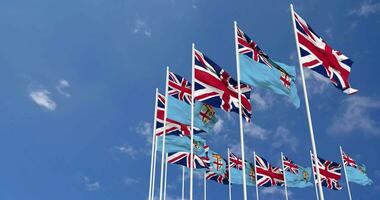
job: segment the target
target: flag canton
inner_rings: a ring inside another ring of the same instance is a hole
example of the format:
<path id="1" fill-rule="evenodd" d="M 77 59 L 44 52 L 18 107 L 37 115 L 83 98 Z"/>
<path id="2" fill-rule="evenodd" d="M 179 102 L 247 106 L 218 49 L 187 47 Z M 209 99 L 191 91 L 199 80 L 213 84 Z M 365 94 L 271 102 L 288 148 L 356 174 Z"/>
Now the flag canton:
<path id="1" fill-rule="evenodd" d="M 242 159 L 237 157 L 236 155 L 231 152 L 230 151 L 229 158 L 229 163 L 230 161 L 229 166 L 230 168 L 234 168 L 240 170 L 242 170 L 243 164 L 243 163 Z"/>
<path id="2" fill-rule="evenodd" d="M 206 174 L 206 179 L 208 180 L 212 180 L 220 184 L 224 184 L 225 185 L 229 184 L 229 173 L 227 170 L 226 172 L 222 174 L 218 174 L 212 171 L 207 171 Z"/>
<path id="3" fill-rule="evenodd" d="M 330 189 L 337 190 L 341 190 L 342 188 L 339 183 L 339 179 L 341 178 L 341 164 L 331 161 L 317 157 L 319 173 L 321 178 L 321 185 Z M 316 180 L 317 178 L 317 174 L 316 167 L 314 159 L 314 155 L 312 155 L 313 168 L 315 175 Z"/>
<path id="4" fill-rule="evenodd" d="M 345 167 L 346 166 L 350 166 L 355 168 L 359 167 L 358 166 L 354 159 L 352 159 L 349 155 L 342 151 L 342 154 L 344 155 L 342 155 Z"/>
<path id="5" fill-rule="evenodd" d="M 169 72 L 168 89 L 168 94 L 182 101 L 184 101 L 189 104 L 191 104 L 192 101 L 191 96 L 191 89 L 192 91 L 191 84 L 187 80 L 180 76 L 172 72 Z"/>
<path id="6" fill-rule="evenodd" d="M 283 186 L 284 184 L 284 176 L 283 172 L 280 168 L 272 166 L 272 165 L 263 158 L 259 156 L 255 155 L 255 162 L 257 181 L 257 185 L 260 186 L 268 187 L 275 186 Z"/>
<path id="7" fill-rule="evenodd" d="M 239 109 L 238 86 L 237 81 L 232 78 L 227 71 L 221 68 L 211 60 L 197 50 L 194 50 L 195 62 L 195 94 L 194 98 L 199 101 L 206 103 L 212 106 L 220 108 L 227 112 L 234 112 L 239 113 Z M 241 97 L 242 113 L 246 120 L 249 121 L 251 117 L 252 112 L 252 108 L 250 102 L 250 98 L 251 86 L 244 84 L 240 84 L 241 92 Z"/>
<path id="8" fill-rule="evenodd" d="M 191 168 L 191 166 L 195 169 L 202 169 L 206 168 L 207 169 L 209 168 L 210 162 L 209 158 L 206 156 L 201 156 L 195 155 L 191 156 L 191 153 L 187 152 L 177 152 L 173 153 L 168 153 L 167 163 L 176 164 L 186 166 L 187 168 Z"/>
<path id="9" fill-rule="evenodd" d="M 311 27 L 307 24 L 305 20 L 301 18 L 298 14 L 294 12 L 294 17 L 296 28 L 296 35 L 301 58 L 300 57 L 300 61 L 303 67 L 312 69 L 314 71 L 330 79 L 331 82 L 334 86 L 348 94 L 351 94 L 357 92 L 357 90 L 351 88 L 348 80 L 351 69 L 351 65 L 353 64 L 353 61 L 339 51 L 333 49 L 319 36 L 315 33 Z"/>
<path id="10" fill-rule="evenodd" d="M 283 156 L 283 160 L 284 170 L 290 172 L 294 174 L 298 174 L 299 167 L 291 160 L 285 156 Z"/>

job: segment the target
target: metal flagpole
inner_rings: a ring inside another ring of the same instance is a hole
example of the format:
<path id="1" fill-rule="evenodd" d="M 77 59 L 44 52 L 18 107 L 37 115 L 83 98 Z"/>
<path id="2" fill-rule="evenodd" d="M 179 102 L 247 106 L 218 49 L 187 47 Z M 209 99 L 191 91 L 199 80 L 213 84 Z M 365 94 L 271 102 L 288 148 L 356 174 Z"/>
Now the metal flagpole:
<path id="1" fill-rule="evenodd" d="M 193 154 L 194 148 L 193 150 L 194 130 L 194 102 L 194 80 L 195 76 L 194 71 L 195 58 L 194 57 L 195 45 L 196 44 L 192 43 L 192 85 L 191 106 L 191 137 L 190 154 L 191 158 L 190 173 L 190 200 L 193 200 L 193 168 L 194 162 L 193 158 L 194 158 Z"/>
<path id="2" fill-rule="evenodd" d="M 167 187 L 167 168 L 168 164 L 167 161 L 168 153 L 166 153 L 165 160 L 165 170 L 164 185 L 164 192 L 163 197 L 164 195 L 163 199 L 166 200 L 166 193 L 167 189 L 166 191 Z"/>
<path id="3" fill-rule="evenodd" d="M 161 168 L 160 185 L 160 189 L 159 200 L 163 200 L 163 188 L 164 174 L 165 156 L 165 151 L 166 127 L 167 110 L 168 104 L 168 83 L 169 71 L 169 67 L 167 67 L 166 70 L 166 74 L 165 93 L 165 108 L 164 119 L 164 123 L 163 128 L 164 126 L 163 135 L 162 145 L 161 164 Z"/>
<path id="4" fill-rule="evenodd" d="M 256 200 L 259 200 L 259 196 L 258 185 L 257 177 L 256 162 L 256 154 L 254 150 L 254 169 L 255 173 L 254 171 L 255 175 L 255 179 L 256 193 Z"/>
<path id="5" fill-rule="evenodd" d="M 153 185 L 153 177 L 155 174 L 153 172 L 153 165 L 155 165 L 156 164 L 154 160 L 154 156 L 155 152 L 154 153 L 155 147 L 155 132 L 156 124 L 157 106 L 157 102 L 158 88 L 156 88 L 155 95 L 155 105 L 154 110 L 155 108 L 154 115 L 153 129 L 152 136 L 152 143 L 151 158 L 150 175 L 149 191 L 149 195 L 148 199 L 152 200 L 152 191 L 154 190 Z"/>
<path id="6" fill-rule="evenodd" d="M 346 170 L 346 167 L 344 163 L 343 152 L 341 145 L 340 148 L 341 157 L 343 165 L 345 176 L 347 187 L 348 192 L 349 196 L 349 199 L 352 200 L 352 198 L 349 184 Z"/>
<path id="7" fill-rule="evenodd" d="M 182 200 L 184 200 L 184 191 L 185 177 L 185 168 L 183 165 L 182 170 Z"/>
<path id="8" fill-rule="evenodd" d="M 203 179 L 204 183 L 204 200 L 207 200 L 207 188 L 206 175 L 206 171 L 204 171 L 204 181 Z"/>
<path id="9" fill-rule="evenodd" d="M 312 169 L 313 177 L 313 183 L 315 188 L 316 196 L 317 200 L 319 200 L 318 189 L 317 183 L 318 184 L 317 182 L 316 184 L 315 178 L 315 174 L 313 164 L 312 152 L 310 150 L 310 157 Z"/>
<path id="10" fill-rule="evenodd" d="M 313 129 L 311 115 L 309 105 L 309 103 L 304 74 L 303 68 L 301 64 L 300 58 L 301 58 L 298 44 L 298 40 L 296 31 L 296 27 L 295 23 L 293 6 L 294 5 L 290 4 L 291 11 L 293 24 L 294 34 L 296 42 L 297 52 L 298 54 L 299 66 L 301 74 L 302 83 L 306 108 L 309 129 L 312 146 L 313 153 L 315 157 L 314 158 L 315 163 L 317 164 L 317 158 L 318 158 L 316 146 L 315 142 Z M 321 184 L 318 184 L 318 187 L 320 195 L 321 200 L 324 200 L 323 190 Z M 321 181 L 320 173 L 319 171 L 319 167 L 316 167 L 317 177 L 318 183 L 322 182 Z"/>
<path id="11" fill-rule="evenodd" d="M 228 147 L 228 163 L 229 177 L 229 200 L 232 200 L 232 196 L 231 185 L 231 177 L 230 162 L 230 150 Z"/>
<path id="12" fill-rule="evenodd" d="M 151 200 L 155 199 L 154 198 L 155 188 L 155 184 L 156 168 L 157 152 L 157 137 L 155 137 L 154 144 L 155 142 L 154 149 L 154 159 L 153 164 L 154 162 L 153 169 L 152 185 L 152 187 Z"/>
<path id="13" fill-rule="evenodd" d="M 288 193 L 287 188 L 286 177 L 286 173 L 284 165 L 284 164 L 283 160 L 284 162 L 284 157 L 282 151 L 281 154 L 281 158 L 282 166 L 284 177 L 285 194 L 286 200 L 288 200 Z"/>
<path id="14" fill-rule="evenodd" d="M 239 109 L 239 116 L 240 134 L 241 150 L 241 154 L 243 162 L 245 162 L 245 157 L 244 142 L 243 123 L 242 115 L 241 96 L 240 76 L 240 64 L 238 52 L 237 32 L 237 23 L 238 22 L 234 21 L 234 30 L 235 36 L 234 34 L 235 40 L 235 50 L 236 58 L 237 76 L 238 91 Z M 243 182 L 243 192 L 244 200 L 247 200 L 247 195 L 246 178 L 245 173 L 246 175 L 246 170 L 245 163 L 243 166 L 242 164 Z"/>

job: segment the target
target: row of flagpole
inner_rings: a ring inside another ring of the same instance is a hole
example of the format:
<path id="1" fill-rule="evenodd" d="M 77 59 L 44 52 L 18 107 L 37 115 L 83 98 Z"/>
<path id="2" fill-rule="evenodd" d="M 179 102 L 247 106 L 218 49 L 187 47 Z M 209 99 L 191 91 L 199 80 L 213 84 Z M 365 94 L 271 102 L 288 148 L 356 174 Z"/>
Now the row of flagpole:
<path id="1" fill-rule="evenodd" d="M 306 84 L 302 65 L 300 60 L 301 56 L 299 51 L 298 40 L 296 33 L 296 27 L 294 17 L 293 5 L 291 3 L 290 7 L 292 16 L 294 34 L 295 38 L 298 57 L 303 90 L 310 137 L 312 148 L 312 152 L 314 156 L 314 162 L 317 163 L 318 155 L 314 135 L 313 126 L 310 109 Z M 238 97 L 239 105 L 239 121 L 241 156 L 243 161 L 245 161 L 243 120 L 242 115 L 241 97 L 240 74 L 240 65 L 238 52 L 237 31 L 237 24 L 235 20 L 234 24 L 235 42 L 236 68 L 237 72 Z M 165 106 L 164 123 L 161 160 L 161 169 L 159 197 L 159 200 L 166 200 L 166 178 L 167 164 L 165 155 L 165 142 L 166 128 L 167 106 Z M 154 132 L 156 124 L 156 113 L 155 111 L 152 144 L 152 152 L 150 172 L 149 199 L 154 199 L 155 179 L 155 166 L 157 153 L 157 144 Z M 316 191 L 317 199 L 324 200 L 323 190 L 322 188 L 319 167 L 316 167 L 317 187 Z M 191 95 L 191 144 L 193 144 L 194 136 L 193 138 L 194 116 L 194 94 Z M 246 168 L 245 164 L 242 165 L 243 181 L 243 199 L 247 200 Z M 194 163 L 191 163 L 190 170 L 190 187 L 189 192 L 190 200 L 193 200 L 193 168 Z M 192 92 L 194 92 L 194 52 L 195 46 L 193 42 L 192 47 Z M 166 67 L 165 103 L 168 101 L 168 81 L 169 67 Z M 190 145 L 190 155 L 193 156 L 193 145 Z M 183 179 L 182 193 L 182 198 L 184 198 L 184 181 Z M 256 185 L 256 197 L 259 198 L 257 184 Z M 229 183 L 230 198 L 231 200 L 231 186 Z M 206 198 L 206 190 L 204 192 L 204 198 Z M 287 200 L 287 189 L 285 189 L 286 197 Z M 157 101 L 157 91 L 156 89 L 156 103 Z M 349 186 L 347 179 L 346 181 L 349 190 Z M 349 191 L 350 200 L 351 196 L 350 191 Z M 184 179 L 184 169 L 183 171 L 183 177 Z M 255 172 L 255 179 L 257 176 Z M 206 183 L 204 187 L 206 188 Z"/>

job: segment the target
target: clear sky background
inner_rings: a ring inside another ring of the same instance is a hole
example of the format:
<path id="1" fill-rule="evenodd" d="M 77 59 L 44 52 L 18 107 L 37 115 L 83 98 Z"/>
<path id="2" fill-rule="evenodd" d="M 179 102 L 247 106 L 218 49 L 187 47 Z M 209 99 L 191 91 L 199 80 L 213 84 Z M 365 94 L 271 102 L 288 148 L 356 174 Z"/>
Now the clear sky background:
<path id="1" fill-rule="evenodd" d="M 80 200 L 84 199 L 105 200 L 146 199 L 149 185 L 150 147 L 154 107 L 154 91 L 157 86 L 163 92 L 165 79 L 165 66 L 170 64 L 172 71 L 190 79 L 191 65 L 191 43 L 236 77 L 233 30 L 233 21 L 237 20 L 240 27 L 274 59 L 297 66 L 297 58 L 289 6 L 290 1 L 276 1 L 160 0 L 142 1 L 114 0 L 67 0 L 63 1 L 41 0 L 1 0 L 0 5 L 0 92 L 0 199 L 9 200 Z M 380 121 L 379 64 L 380 2 L 368 0 L 330 1 L 307 1 L 295 0 L 294 4 L 296 11 L 334 48 L 340 50 L 354 61 L 350 78 L 352 86 L 360 90 L 358 94 L 351 96 L 344 95 L 323 79 L 310 72 L 306 73 L 318 152 L 321 157 L 340 162 L 339 144 L 357 161 L 365 164 L 374 184 L 367 187 L 351 184 L 353 199 L 371 200 L 378 198 L 380 191 L 380 163 L 379 159 Z M 297 83 L 302 106 L 296 110 L 284 97 L 272 94 L 264 90 L 254 89 L 252 96 L 253 112 L 253 123 L 245 125 L 246 150 L 248 159 L 252 159 L 254 150 L 269 161 L 280 165 L 280 151 L 301 165 L 310 166 L 309 151 L 311 147 L 301 85 Z M 221 113 L 217 129 L 205 137 L 213 150 L 225 155 L 229 146 L 234 153 L 239 153 L 238 115 Z M 180 167 L 170 165 L 168 177 L 168 200 L 180 198 Z M 228 199 L 228 187 L 208 181 L 208 199 Z M 264 188 L 260 188 L 260 196 L 264 199 L 283 199 L 283 187 Z M 290 199 L 314 199 L 314 188 L 301 189 L 290 189 Z M 348 199 L 344 179 L 342 179 L 343 191 L 324 190 L 327 199 Z M 195 197 L 199 200 L 202 196 L 202 181 L 198 174 L 195 183 Z M 243 189 L 239 186 L 233 186 L 233 199 L 241 199 Z M 254 188 L 249 188 L 249 200 L 254 198 Z"/>

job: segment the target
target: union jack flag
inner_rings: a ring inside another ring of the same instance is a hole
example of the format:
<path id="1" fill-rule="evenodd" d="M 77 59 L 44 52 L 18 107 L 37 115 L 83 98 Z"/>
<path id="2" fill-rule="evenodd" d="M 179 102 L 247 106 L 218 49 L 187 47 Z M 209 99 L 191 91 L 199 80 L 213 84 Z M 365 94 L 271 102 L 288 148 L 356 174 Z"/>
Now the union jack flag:
<path id="1" fill-rule="evenodd" d="M 355 160 L 352 159 L 349 155 L 342 151 L 342 156 L 344 163 L 345 166 L 350 166 L 356 168 L 358 167 L 357 162 L 356 164 Z"/>
<path id="2" fill-rule="evenodd" d="M 255 155 L 255 168 L 257 179 L 257 185 L 260 186 L 268 187 L 275 186 L 283 186 L 284 184 L 284 176 L 283 172 L 280 168 L 276 167 L 275 167 L 270 164 L 263 158 L 259 156 Z"/>
<path id="3" fill-rule="evenodd" d="M 284 170 L 290 172 L 294 174 L 298 174 L 298 170 L 299 168 L 297 164 L 296 164 L 291 160 L 285 156 L 283 156 L 283 160 Z"/>
<path id="4" fill-rule="evenodd" d="M 182 101 L 184 101 L 188 103 L 189 104 L 191 104 L 192 98 L 191 100 L 191 95 L 192 91 L 191 84 L 187 80 L 180 76 L 172 72 L 169 72 L 168 87 L 168 94 Z"/>
<path id="5" fill-rule="evenodd" d="M 305 20 L 300 17 L 295 11 L 294 13 L 294 17 L 296 29 L 296 35 L 298 43 L 299 51 L 301 56 L 300 61 L 303 67 L 311 69 L 316 72 L 330 79 L 330 80 L 333 85 L 347 94 L 352 94 L 357 92 L 358 90 L 351 88 L 349 81 L 349 77 L 353 61 L 339 51 L 333 49 L 318 35 L 313 31 L 311 27 L 307 24 Z"/>
<path id="6" fill-rule="evenodd" d="M 156 117 L 156 127 L 155 132 L 156 136 L 162 136 L 164 132 L 164 128 L 163 123 L 164 125 L 165 104 L 165 96 L 161 94 L 158 94 L 157 98 Z M 166 135 L 188 136 L 190 135 L 191 131 L 191 126 L 180 123 L 171 119 L 167 118 L 166 121 Z M 205 132 L 201 130 L 201 129 L 194 127 L 194 134 Z"/>
<path id="7" fill-rule="evenodd" d="M 242 159 L 237 157 L 236 155 L 231 152 L 230 151 L 229 160 L 230 160 L 229 167 L 231 168 L 235 168 L 241 170 L 242 170 L 242 166 L 243 168 L 242 163 L 243 165 Z"/>
<path id="8" fill-rule="evenodd" d="M 321 181 L 321 185 L 330 189 L 337 190 L 341 190 L 342 188 L 339 184 L 339 180 L 341 177 L 341 164 L 332 161 L 326 160 L 323 159 L 318 157 L 318 168 L 320 173 Z M 314 160 L 314 155 L 311 155 L 313 164 L 313 168 L 315 175 L 315 179 L 317 179 L 317 175 L 316 168 Z"/>
<path id="9" fill-rule="evenodd" d="M 207 171 L 206 174 L 206 179 L 208 180 L 212 180 L 217 182 L 218 183 L 226 185 L 229 184 L 229 170 L 226 170 L 223 174 L 219 174 L 213 171 Z"/>
<path id="10" fill-rule="evenodd" d="M 195 62 L 194 70 L 195 72 L 195 99 L 206 103 L 210 105 L 215 107 L 219 107 L 227 112 L 235 112 L 239 113 L 238 88 L 237 81 L 232 78 L 225 70 L 221 68 L 198 50 L 194 50 Z M 246 120 L 250 121 L 252 110 L 250 102 L 250 95 L 251 87 L 245 84 L 241 84 L 241 95 L 242 113 Z"/>
<path id="11" fill-rule="evenodd" d="M 196 169 L 201 169 L 205 168 L 208 169 L 210 164 L 210 161 L 207 155 L 205 156 L 201 156 L 195 155 L 193 156 L 192 157 L 190 152 L 178 152 L 174 153 L 168 153 L 167 163 L 176 164 L 185 166 L 190 169 L 193 162 L 193 168 Z"/>

